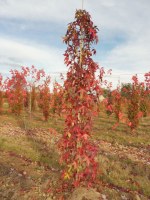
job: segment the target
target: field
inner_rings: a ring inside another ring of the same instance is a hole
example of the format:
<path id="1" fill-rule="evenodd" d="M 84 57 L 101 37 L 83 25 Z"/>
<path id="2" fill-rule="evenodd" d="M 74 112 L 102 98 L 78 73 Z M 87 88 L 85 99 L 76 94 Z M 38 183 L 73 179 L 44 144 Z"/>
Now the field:
<path id="1" fill-rule="evenodd" d="M 53 1 L 36 2 L 36 9 L 31 10 L 32 0 L 24 3 L 6 1 L 0 3 L 0 20 L 2 30 L 0 37 L 0 42 L 2 46 L 0 53 L 0 64 L 1 68 L 0 77 L 0 200 L 150 200 L 150 85 L 149 56 L 150 46 L 148 45 L 150 40 L 148 27 L 148 6 L 138 3 L 122 3 L 112 0 L 105 2 L 94 4 L 87 3 L 94 16 L 95 25 L 89 12 L 84 9 L 84 0 L 72 4 L 68 1 L 66 8 L 66 2 L 55 5 Z M 71 19 L 70 13 L 76 8 L 73 22 L 65 23 Z M 94 46 L 102 40 L 102 47 Z M 92 59 L 97 53 L 96 62 Z M 126 16 L 124 11 L 129 12 Z M 61 61 L 64 56 L 64 62 Z M 108 67 L 104 69 L 103 65 Z"/>
<path id="2" fill-rule="evenodd" d="M 63 132 L 64 119 L 60 117 L 55 118 L 51 116 L 47 123 L 42 120 L 42 113 L 38 112 L 33 113 L 30 121 L 27 114 L 18 117 L 5 111 L 0 117 L 0 199 L 5 200 L 25 200 L 40 200 L 63 199 L 62 196 L 67 200 L 76 199 L 76 200 L 91 199 L 89 195 L 92 195 L 92 199 L 117 200 L 146 200 L 150 199 L 150 117 L 142 118 L 136 133 L 132 134 L 126 125 L 121 123 L 114 131 L 111 127 L 115 124 L 115 120 L 113 116 L 108 117 L 104 112 L 100 113 L 98 117 L 94 119 L 93 136 L 92 140 L 99 146 L 99 154 L 98 159 L 101 172 L 98 178 L 100 183 L 95 183 L 94 189 L 85 192 L 83 188 L 79 188 L 79 191 L 74 191 L 79 194 L 74 195 L 73 191 L 69 188 L 63 188 L 63 193 L 61 186 L 61 172 L 62 168 L 59 163 L 59 153 L 57 149 L 57 142 Z M 84 192 L 87 196 L 82 198 Z M 99 193 L 99 198 L 95 196 Z"/>

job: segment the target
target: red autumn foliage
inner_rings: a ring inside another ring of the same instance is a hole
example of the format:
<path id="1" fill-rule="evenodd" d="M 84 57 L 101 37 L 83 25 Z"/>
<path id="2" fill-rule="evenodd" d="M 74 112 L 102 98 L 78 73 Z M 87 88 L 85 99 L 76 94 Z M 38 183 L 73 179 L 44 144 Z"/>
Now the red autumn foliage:
<path id="1" fill-rule="evenodd" d="M 50 76 L 47 76 L 46 79 L 45 79 L 43 84 L 39 86 L 39 94 L 38 103 L 40 108 L 42 109 L 43 115 L 45 119 L 45 121 L 47 121 L 49 117 L 50 107 L 50 98 L 51 100 L 50 88 L 49 83 L 50 85 Z"/>
<path id="2" fill-rule="evenodd" d="M 145 73 L 144 77 L 145 75 L 145 82 L 147 91 L 150 93 L 150 72 L 146 73 Z"/>
<path id="3" fill-rule="evenodd" d="M 105 106 L 107 115 L 110 116 L 113 112 L 113 101 L 112 92 L 113 91 L 109 90 L 107 97 L 104 102 L 105 102 Z"/>
<path id="4" fill-rule="evenodd" d="M 0 113 L 2 113 L 3 101 L 3 82 L 2 84 L 3 78 L 1 74 L 0 75 Z"/>
<path id="5" fill-rule="evenodd" d="M 141 96 L 140 109 L 142 112 L 144 117 L 145 117 L 150 114 L 150 102 L 149 104 L 150 100 L 150 72 L 146 73 L 145 74 L 145 81 L 143 87 L 141 89 Z"/>
<path id="6" fill-rule="evenodd" d="M 6 92 L 8 100 L 8 102 L 12 112 L 18 115 L 20 115 L 23 109 L 25 96 L 26 96 L 26 83 L 27 85 L 26 78 L 26 74 L 24 70 L 23 69 L 20 73 L 18 70 L 12 70 L 10 71 L 11 75 L 11 78 L 7 78 L 5 82 Z"/>
<path id="7" fill-rule="evenodd" d="M 120 92 L 120 88 L 118 86 L 117 89 L 116 89 L 112 91 L 113 103 L 113 111 L 115 115 L 115 117 L 118 123 L 122 118 L 123 114 L 121 109 L 122 97 Z"/>
<path id="8" fill-rule="evenodd" d="M 144 83 L 140 83 L 138 79 L 137 75 L 136 75 L 132 77 L 132 86 L 130 90 L 129 91 L 128 98 L 129 96 L 128 103 L 127 113 L 128 119 L 128 124 L 132 131 L 133 131 L 137 128 L 139 124 L 139 120 L 143 115 L 143 114 L 140 110 L 141 94 L 141 90 L 143 89 L 144 85 Z"/>
<path id="9" fill-rule="evenodd" d="M 11 78 L 7 78 L 5 81 L 5 85 L 6 91 L 7 96 L 9 105 L 12 112 L 18 114 L 16 115 L 20 115 L 24 107 L 26 107 L 30 106 L 30 111 L 35 109 L 36 93 L 36 91 L 37 85 L 41 78 L 45 76 L 45 72 L 42 70 L 38 70 L 33 66 L 30 68 L 26 67 L 22 67 L 20 71 L 16 70 L 12 70 L 10 71 L 11 75 Z"/>
<path id="10" fill-rule="evenodd" d="M 38 87 L 38 85 L 41 79 L 42 78 L 46 75 L 45 74 L 44 70 L 41 69 L 41 70 L 36 69 L 35 66 L 32 65 L 31 68 L 25 67 L 27 68 L 23 67 L 23 68 L 26 74 L 27 78 L 27 86 L 29 94 L 28 99 L 26 101 L 26 103 L 29 105 L 30 115 L 32 111 L 35 111 L 36 107 L 36 102 L 37 94 L 36 90 Z M 28 101 L 30 102 L 27 103 L 27 101 Z"/>
<path id="11" fill-rule="evenodd" d="M 96 49 L 90 49 L 93 42 L 98 42 L 97 30 L 98 30 L 91 20 L 89 13 L 84 10 L 77 10 L 75 14 L 75 22 L 69 23 L 67 31 L 63 41 L 67 44 L 67 49 L 64 54 L 65 58 L 65 63 L 69 68 L 67 73 L 67 77 L 64 83 L 65 110 L 66 114 L 65 124 L 65 128 L 63 136 L 59 142 L 59 146 L 61 153 L 61 162 L 66 163 L 66 168 L 64 169 L 63 176 L 64 179 L 71 179 L 71 182 L 75 187 L 79 185 L 84 182 L 85 184 L 88 180 L 89 186 L 93 183 L 96 178 L 98 168 L 98 164 L 96 161 L 97 149 L 96 145 L 91 142 L 92 120 L 95 114 L 96 110 L 96 103 L 98 100 L 97 96 L 101 90 L 99 82 L 96 78 L 95 73 L 99 68 L 98 64 L 93 61 L 91 57 L 96 53 Z"/>
<path id="12" fill-rule="evenodd" d="M 29 107 L 29 101 L 30 95 L 28 90 L 26 88 L 26 95 L 24 101 L 24 106 L 27 110 Z"/>
<path id="13" fill-rule="evenodd" d="M 63 98 L 64 94 L 64 90 L 62 86 L 57 82 L 55 81 L 54 85 L 53 86 L 53 92 L 51 96 L 52 97 L 51 100 L 51 112 L 55 115 L 61 116 L 60 115 L 62 114 L 63 110 L 63 106 L 64 96 Z"/>

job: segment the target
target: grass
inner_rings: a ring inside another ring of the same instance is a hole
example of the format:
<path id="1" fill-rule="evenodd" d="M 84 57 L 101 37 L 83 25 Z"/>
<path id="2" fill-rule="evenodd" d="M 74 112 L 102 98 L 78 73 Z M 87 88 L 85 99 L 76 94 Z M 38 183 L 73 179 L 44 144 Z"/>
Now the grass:
<path id="1" fill-rule="evenodd" d="M 33 161 L 40 162 L 53 166 L 53 165 L 57 165 L 58 167 L 58 156 L 54 149 L 50 148 L 47 147 L 50 146 L 50 142 L 48 139 L 46 145 L 43 140 L 45 138 L 41 139 L 39 139 L 40 135 L 36 137 L 29 137 L 28 135 L 24 134 L 24 130 L 22 126 L 21 125 L 21 121 L 22 119 L 18 117 L 10 115 L 3 115 L 1 120 L 0 127 L 7 125 L 6 126 L 5 134 L 0 133 L 0 149 L 2 150 L 14 152 L 17 154 L 24 156 L 32 160 Z M 43 127 L 43 129 L 46 129 L 51 126 L 47 124 L 49 123 L 42 122 L 35 127 L 31 120 L 29 127 L 28 125 L 28 130 Z M 15 127 L 19 127 L 17 126 L 20 125 L 20 129 L 19 128 L 18 132 L 20 131 L 20 135 L 16 134 L 16 132 Z M 12 133 L 14 134 L 12 135 L 7 136 L 7 131 Z M 31 119 L 35 122 L 34 118 Z M 42 125 L 42 126 L 39 125 L 43 124 Z"/>
<path id="2" fill-rule="evenodd" d="M 114 116 L 109 117 L 109 119 L 104 113 L 101 115 L 96 119 L 95 118 L 94 127 L 94 138 L 105 140 L 109 142 L 114 143 L 122 144 L 127 146 L 144 147 L 148 147 L 146 146 L 150 145 L 150 117 L 148 117 L 139 122 L 141 123 L 140 124 L 137 130 L 137 132 L 136 134 L 132 134 L 130 131 L 130 130 L 125 124 L 121 123 L 119 125 L 116 129 L 112 130 L 113 125 L 115 124 L 115 120 Z"/>
<path id="3" fill-rule="evenodd" d="M 119 151 L 114 154 L 109 150 L 103 153 L 100 153 L 98 159 L 102 172 L 99 176 L 99 178 L 103 183 L 101 187 L 102 193 L 106 195 L 108 199 L 119 200 L 124 196 L 128 199 L 137 199 L 136 195 L 141 195 L 141 199 L 145 200 L 150 198 L 150 165 L 145 164 L 139 161 L 135 161 L 135 160 L 126 156 L 127 153 L 124 153 L 124 149 L 121 149 L 121 145 L 127 147 L 132 150 L 134 148 L 138 150 L 142 149 L 145 151 L 149 148 L 150 144 L 150 117 L 144 118 L 141 121 L 138 129 L 136 134 L 131 134 L 130 130 L 125 124 L 121 123 L 119 125 L 115 130 L 112 130 L 112 126 L 113 126 L 115 122 L 115 118 L 110 115 L 109 119 L 105 113 L 101 113 L 94 121 L 93 134 L 93 140 L 100 141 L 104 141 L 107 143 L 111 143 L 112 146 L 116 147 L 122 151 L 122 156 L 120 156 Z M 18 155 L 21 155 L 27 158 L 32 160 L 34 162 L 38 162 L 44 165 L 48 165 L 50 167 L 61 170 L 58 160 L 59 160 L 59 155 L 54 141 L 52 145 L 52 139 L 47 129 L 51 128 L 55 129 L 60 136 L 63 133 L 64 119 L 60 117 L 55 118 L 51 116 L 49 120 L 46 122 L 43 121 L 42 114 L 38 111 L 33 113 L 30 121 L 28 114 L 25 114 L 20 117 L 15 116 L 12 114 L 5 112 L 1 115 L 0 126 L 0 150 L 7 152 L 13 152 Z M 55 183 L 55 177 L 52 177 Z M 8 134 L 13 132 L 15 134 Z M 26 133 L 32 133 L 30 134 L 24 134 Z M 37 165 L 37 171 L 39 168 Z"/>
<path id="4" fill-rule="evenodd" d="M 150 191 L 149 187 L 150 183 L 150 166 L 143 166 L 142 164 L 138 163 L 136 163 L 128 159 L 118 159 L 115 155 L 115 157 L 110 156 L 106 157 L 104 156 L 100 156 L 99 159 L 100 166 L 101 166 L 103 170 L 103 174 L 100 177 L 100 179 L 107 183 L 109 183 L 119 187 L 123 188 L 127 190 L 135 191 L 139 191 L 141 193 L 147 195 L 145 196 L 150 196 Z"/>

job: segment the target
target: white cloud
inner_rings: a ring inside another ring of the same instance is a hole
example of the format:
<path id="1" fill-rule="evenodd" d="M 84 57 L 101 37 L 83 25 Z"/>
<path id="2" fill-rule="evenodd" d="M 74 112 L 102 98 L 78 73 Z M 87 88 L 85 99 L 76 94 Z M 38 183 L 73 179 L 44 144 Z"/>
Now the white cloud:
<path id="1" fill-rule="evenodd" d="M 144 35 L 140 38 L 136 40 L 130 40 L 125 44 L 119 44 L 118 46 L 114 47 L 114 49 L 109 52 L 105 58 L 100 61 L 103 63 L 103 65 L 108 66 L 111 68 L 118 69 L 123 71 L 127 71 L 128 69 L 128 73 L 141 73 L 148 72 L 150 69 L 150 44 L 150 39 L 149 35 Z"/>
<path id="2" fill-rule="evenodd" d="M 63 70 L 63 50 L 52 47 L 52 48 L 47 47 L 47 46 L 28 43 L 22 42 L 12 39 L 8 39 L 0 37 L 0 53 L 1 67 L 0 67 L 4 72 L 5 68 L 1 66 L 3 65 L 6 66 L 6 64 L 11 64 L 11 63 L 16 66 L 21 65 L 19 66 L 26 65 L 34 65 L 40 68 L 43 68 L 47 70 L 45 71 L 52 72 L 59 71 Z"/>
<path id="3" fill-rule="evenodd" d="M 76 1 L 65 0 L 59 0 L 59 2 L 57 2 L 54 0 L 42 0 L 44 1 L 38 0 L 28 0 L 24 1 L 18 0 L 0 0 L 0 17 L 6 18 L 10 19 L 9 18 L 30 20 L 41 21 L 54 21 L 58 22 L 63 21 L 67 21 L 68 14 L 70 14 L 70 16 L 72 16 L 71 11 L 73 8 L 74 10 L 81 5 L 81 1 L 80 0 Z"/>
<path id="4" fill-rule="evenodd" d="M 149 10 L 150 6 L 150 0 L 138 0 L 134 1 L 128 0 L 88 0 L 84 0 L 84 7 L 91 15 L 94 22 L 100 30 L 99 34 L 101 39 L 107 41 L 108 45 L 112 43 L 113 39 L 121 35 L 125 40 L 117 43 L 112 47 L 110 51 L 104 50 L 104 57 L 99 61 L 101 65 L 108 68 L 112 68 L 113 72 L 117 74 L 143 73 L 150 70 L 150 14 Z M 76 8 L 81 8 L 82 0 L 77 0 L 73 1 L 69 0 L 58 0 L 60 1 L 52 0 L 27 0 L 23 1 L 19 0 L 0 0 L 0 19 L 22 20 L 26 23 L 21 25 L 22 30 L 31 28 L 28 24 L 28 22 L 32 22 L 30 25 L 35 21 L 39 23 L 48 22 L 50 27 L 52 21 L 53 24 L 60 24 L 66 29 L 66 23 L 73 21 Z M 63 63 L 63 56 L 64 50 L 58 48 L 35 44 L 31 41 L 25 42 L 25 39 L 19 41 L 8 36 L 9 39 L 2 37 L 0 39 L 0 63 L 11 64 L 10 63 L 31 65 L 32 64 L 37 65 L 42 67 L 47 66 L 47 71 L 63 71 L 67 69 Z"/>
<path id="5" fill-rule="evenodd" d="M 121 32 L 130 36 L 131 38 L 131 36 L 135 37 L 135 36 L 139 37 L 139 32 L 142 33 L 148 29 L 150 30 L 150 27 L 147 25 L 150 25 L 150 11 L 149 13 L 150 1 L 148 0 L 142 0 L 144 1 L 138 0 L 134 1 L 128 0 L 123 1 L 117 0 L 103 0 L 96 3 L 96 0 L 92 1 L 88 1 L 87 8 L 90 12 L 95 22 L 99 27 L 102 30 L 107 29 L 112 31 L 108 33 L 111 34 L 111 32 Z"/>
<path id="6" fill-rule="evenodd" d="M 121 31 L 127 34 L 134 34 L 134 37 L 139 31 L 141 32 L 145 29 L 146 25 L 150 25 L 150 20 L 149 22 L 150 14 L 149 10 L 150 4 L 150 0 L 142 0 L 144 1 L 138 0 L 134 1 L 128 0 L 123 1 L 117 0 L 100 0 L 102 1 L 94 0 L 84 0 L 84 8 L 89 11 L 94 21 L 102 31 L 107 29 L 113 32 Z M 46 21 L 60 23 L 64 22 L 68 23 L 73 20 L 74 16 L 74 10 L 81 8 L 82 2 L 81 0 L 71 1 L 73 0 L 59 0 L 59 3 L 54 0 L 28 0 L 24 1 L 18 0 L 0 0 L 0 17 L 6 19 L 15 19 L 31 21 Z M 147 26 L 148 30 L 150 28 Z"/>

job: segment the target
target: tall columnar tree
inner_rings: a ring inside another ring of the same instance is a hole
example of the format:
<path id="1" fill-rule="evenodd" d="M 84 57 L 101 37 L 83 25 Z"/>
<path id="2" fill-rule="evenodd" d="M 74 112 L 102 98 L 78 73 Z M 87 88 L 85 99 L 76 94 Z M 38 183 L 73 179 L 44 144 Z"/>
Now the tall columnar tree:
<path id="1" fill-rule="evenodd" d="M 149 95 L 148 89 L 146 88 L 144 84 L 143 83 L 143 87 L 141 87 L 141 97 L 140 106 L 140 110 L 143 114 L 143 117 L 146 117 L 148 114 L 150 100 Z"/>
<path id="2" fill-rule="evenodd" d="M 144 118 L 145 117 L 149 114 L 150 114 L 150 72 L 146 73 L 145 74 L 145 80 L 144 85 L 141 91 L 141 99 L 140 108 L 143 113 Z"/>
<path id="3" fill-rule="evenodd" d="M 139 120 L 143 115 L 143 114 L 140 110 L 141 94 L 142 88 L 144 87 L 144 83 L 140 83 L 138 79 L 137 75 L 132 77 L 132 82 L 133 80 L 131 90 L 129 92 L 128 106 L 127 113 L 128 118 L 129 122 L 128 124 L 130 127 L 133 132 L 136 128 L 137 128 L 139 124 Z"/>
<path id="4" fill-rule="evenodd" d="M 56 81 L 55 80 L 53 87 L 52 97 L 51 95 L 52 99 L 51 100 L 51 110 L 54 115 L 56 115 L 60 116 L 62 114 L 63 106 L 63 98 L 64 100 L 63 96 L 64 92 L 63 86 L 62 86 Z"/>
<path id="5" fill-rule="evenodd" d="M 145 80 L 146 88 L 149 94 L 150 92 L 150 72 L 149 72 L 145 73 L 144 77 L 145 75 Z"/>
<path id="6" fill-rule="evenodd" d="M 106 108 L 106 112 L 109 117 L 113 112 L 113 99 L 112 92 L 113 91 L 109 90 L 105 103 Z"/>
<path id="7" fill-rule="evenodd" d="M 121 121 L 122 116 L 122 112 L 121 107 L 122 99 L 119 85 L 117 88 L 118 89 L 116 89 L 112 91 L 113 103 L 113 111 L 115 115 L 115 117 L 118 123 L 119 123 L 120 119 Z"/>
<path id="8" fill-rule="evenodd" d="M 2 82 L 3 78 L 1 74 L 0 75 L 0 113 L 2 113 L 3 99 L 3 88 L 2 90 L 3 86 L 3 83 Z"/>
<path id="9" fill-rule="evenodd" d="M 47 121 L 49 117 L 50 107 L 50 98 L 51 100 L 50 88 L 49 83 L 50 85 L 50 76 L 47 76 L 45 79 L 43 84 L 39 86 L 39 96 L 38 100 L 39 106 L 41 109 L 43 113 L 43 115 L 45 119 L 45 121 Z"/>
<path id="10" fill-rule="evenodd" d="M 61 152 L 61 161 L 67 165 L 63 173 L 63 177 L 66 179 L 71 179 L 74 186 L 78 186 L 82 182 L 86 182 L 87 180 L 90 185 L 95 179 L 97 172 L 98 167 L 98 163 L 96 162 L 97 148 L 91 141 L 92 118 L 95 114 L 96 110 L 96 102 L 98 101 L 97 94 L 100 90 L 99 83 L 96 79 L 95 73 L 99 68 L 98 64 L 92 60 L 92 55 L 96 53 L 96 50 L 92 48 L 92 44 L 98 42 L 98 38 L 97 34 L 98 28 L 94 25 L 88 12 L 84 10 L 77 10 L 75 14 L 75 21 L 69 23 L 67 31 L 63 41 L 67 44 L 67 49 L 64 54 L 65 58 L 65 63 L 68 67 L 67 77 L 64 83 L 65 95 L 65 107 L 66 111 L 65 128 L 63 136 L 60 141 L 59 145 Z"/>

